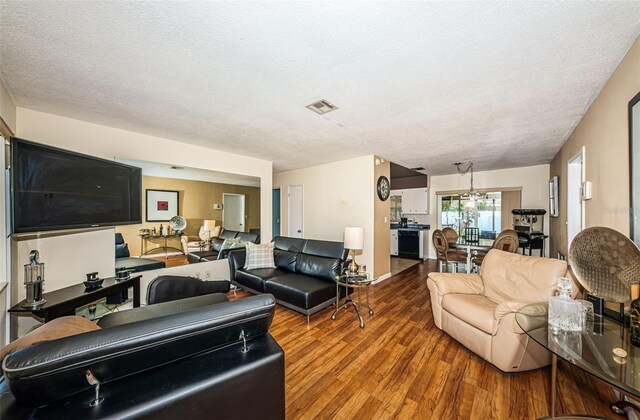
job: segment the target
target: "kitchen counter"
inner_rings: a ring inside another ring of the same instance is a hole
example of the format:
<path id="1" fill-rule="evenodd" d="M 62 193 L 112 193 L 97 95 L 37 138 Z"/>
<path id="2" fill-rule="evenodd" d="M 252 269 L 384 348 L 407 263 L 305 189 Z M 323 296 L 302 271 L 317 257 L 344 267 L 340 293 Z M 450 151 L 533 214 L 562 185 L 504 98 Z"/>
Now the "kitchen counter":
<path id="1" fill-rule="evenodd" d="M 401 228 L 399 224 L 397 223 L 393 223 L 390 225 L 390 229 L 395 230 L 430 230 L 430 225 L 426 224 L 408 224 L 406 228 Z"/>

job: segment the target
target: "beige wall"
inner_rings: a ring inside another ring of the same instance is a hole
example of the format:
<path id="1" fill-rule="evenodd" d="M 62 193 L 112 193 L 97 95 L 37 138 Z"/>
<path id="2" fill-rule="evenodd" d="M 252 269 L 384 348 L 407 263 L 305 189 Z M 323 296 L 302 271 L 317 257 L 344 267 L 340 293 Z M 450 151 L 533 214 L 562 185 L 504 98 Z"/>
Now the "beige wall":
<path id="1" fill-rule="evenodd" d="M 585 226 L 607 226 L 628 235 L 630 230 L 629 163 L 628 103 L 640 90 L 640 37 L 635 42 L 566 142 L 551 163 L 550 176 L 559 175 L 560 216 L 551 220 L 551 252 L 554 257 L 559 250 L 566 255 L 568 251 L 566 223 L 567 219 L 567 161 L 579 152 L 581 147 L 585 146 L 585 162 L 584 167 L 586 180 L 592 181 L 592 199 L 585 202 Z"/>
<path id="2" fill-rule="evenodd" d="M 282 236 L 288 236 L 288 186 L 303 185 L 303 213 L 304 227 L 303 234 L 305 238 L 336 241 L 343 241 L 344 228 L 349 226 L 363 227 L 365 231 L 365 243 L 363 253 L 356 257 L 359 264 L 366 264 L 369 270 L 373 269 L 376 275 L 382 275 L 374 265 L 374 192 L 375 188 L 374 173 L 374 155 L 362 157 L 291 171 L 274 174 L 274 187 L 281 187 L 282 200 L 281 219 Z"/>
<path id="3" fill-rule="evenodd" d="M 187 227 L 185 231 L 187 235 L 197 236 L 200 228 L 206 218 L 216 220 L 216 225 L 222 225 L 222 210 L 213 210 L 213 203 L 222 203 L 222 193 L 245 194 L 245 202 L 246 226 L 247 230 L 260 227 L 260 188 L 189 180 L 180 179 L 143 176 L 142 183 L 142 214 L 143 224 L 116 226 L 116 232 L 122 233 L 132 255 L 140 255 L 141 240 L 137 237 L 139 229 L 156 227 L 158 229 L 161 223 L 165 227 L 169 224 L 165 222 L 146 222 L 146 207 L 145 193 L 146 189 L 154 189 L 179 191 L 179 214 L 187 219 Z M 167 240 L 169 246 L 180 248 L 180 238 L 171 238 Z M 149 242 L 145 245 L 145 250 L 151 249 L 153 243 Z M 155 244 L 162 244 L 163 240 L 157 240 Z"/>
<path id="4" fill-rule="evenodd" d="M 479 189 L 490 189 L 498 191 L 502 188 L 521 188 L 521 207 L 526 208 L 537 208 L 549 211 L 549 193 L 548 189 L 549 173 L 549 165 L 537 165 L 535 166 L 488 171 L 474 172 L 474 188 Z M 470 175 L 462 176 L 458 174 L 435 176 L 431 177 L 430 198 L 431 234 L 435 228 L 442 226 L 438 217 L 438 201 L 436 193 L 440 191 L 464 190 L 470 187 Z M 549 234 L 549 215 L 548 212 L 545 216 L 545 233 Z M 431 245 L 429 252 L 430 258 L 436 258 L 435 251 Z M 550 247 L 546 246 L 547 255 Z"/>
<path id="5" fill-rule="evenodd" d="M 374 265 L 376 274 L 379 276 L 390 273 L 390 221 L 390 200 L 382 201 L 378 198 L 377 191 L 377 181 L 380 176 L 384 176 L 390 179 L 390 162 L 376 156 L 374 162 L 374 182 L 373 186 L 374 204 Z"/>

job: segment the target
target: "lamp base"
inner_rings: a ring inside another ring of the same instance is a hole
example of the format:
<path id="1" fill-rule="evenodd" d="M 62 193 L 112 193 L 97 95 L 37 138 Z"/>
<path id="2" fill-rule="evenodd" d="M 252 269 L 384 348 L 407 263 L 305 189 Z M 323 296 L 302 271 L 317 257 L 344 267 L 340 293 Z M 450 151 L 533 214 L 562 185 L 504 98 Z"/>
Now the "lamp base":
<path id="1" fill-rule="evenodd" d="M 349 264 L 348 269 L 351 274 L 355 274 L 358 273 L 360 267 L 355 261 L 355 259 L 352 259 L 351 263 Z"/>

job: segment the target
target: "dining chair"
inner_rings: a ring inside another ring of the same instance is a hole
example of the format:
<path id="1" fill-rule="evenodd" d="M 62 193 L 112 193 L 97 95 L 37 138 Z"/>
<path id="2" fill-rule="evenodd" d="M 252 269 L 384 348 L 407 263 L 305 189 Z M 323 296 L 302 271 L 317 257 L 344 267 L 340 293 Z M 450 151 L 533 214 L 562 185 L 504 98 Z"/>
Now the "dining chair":
<path id="1" fill-rule="evenodd" d="M 445 236 L 447 240 L 448 243 L 453 244 L 457 242 L 458 238 L 458 232 L 454 229 L 450 227 L 443 227 L 442 232 Z"/>
<path id="2" fill-rule="evenodd" d="M 519 241 L 518 236 L 516 231 L 512 229 L 505 229 L 498 235 L 492 246 L 492 249 L 496 249 L 507 252 L 513 253 L 517 252 L 519 245 Z M 487 253 L 479 253 L 472 258 L 472 262 L 475 267 L 480 267 Z"/>
<path id="3" fill-rule="evenodd" d="M 449 272 L 449 264 L 453 265 L 454 272 L 458 272 L 459 264 L 462 263 L 466 264 L 467 260 L 467 253 L 453 249 L 450 249 L 448 241 L 442 230 L 436 229 L 432 236 L 432 241 L 436 250 L 438 262 L 439 262 L 439 271 L 442 272 L 444 267 Z"/>

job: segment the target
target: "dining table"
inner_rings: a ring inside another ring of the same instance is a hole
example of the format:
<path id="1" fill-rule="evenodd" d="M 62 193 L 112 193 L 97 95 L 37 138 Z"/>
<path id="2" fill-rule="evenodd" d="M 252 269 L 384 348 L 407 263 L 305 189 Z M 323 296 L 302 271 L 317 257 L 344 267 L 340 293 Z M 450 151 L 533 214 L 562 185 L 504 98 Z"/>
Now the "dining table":
<path id="1" fill-rule="evenodd" d="M 473 252 L 478 253 L 478 251 L 488 252 L 492 247 L 496 239 L 488 239 L 468 240 L 463 236 L 459 236 L 455 242 L 450 242 L 449 245 L 452 249 L 453 248 L 460 250 L 465 250 L 467 254 L 466 269 L 467 273 L 471 273 L 472 269 L 472 259 L 474 256 Z"/>

